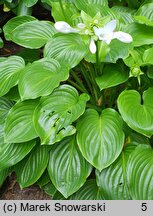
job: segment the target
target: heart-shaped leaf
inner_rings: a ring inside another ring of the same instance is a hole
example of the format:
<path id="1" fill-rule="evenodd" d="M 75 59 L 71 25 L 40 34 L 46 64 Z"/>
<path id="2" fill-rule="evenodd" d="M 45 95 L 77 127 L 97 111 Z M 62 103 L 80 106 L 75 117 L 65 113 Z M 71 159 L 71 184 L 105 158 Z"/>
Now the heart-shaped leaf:
<path id="1" fill-rule="evenodd" d="M 42 96 L 46 96 L 50 94 L 54 89 L 54 88 L 58 87 L 59 83 L 67 79 L 69 74 L 68 72 L 69 72 L 67 67 L 63 65 L 60 65 L 59 62 L 54 59 L 50 59 L 47 58 L 36 61 L 30 65 L 27 66 L 22 72 L 19 81 L 19 89 L 20 95 L 22 100 L 31 99 L 33 99 Z"/>
<path id="2" fill-rule="evenodd" d="M 127 183 L 127 178 L 126 174 L 127 164 L 129 156 L 134 149 L 136 148 L 138 144 L 135 143 L 131 144 L 128 144 L 121 154 L 114 163 L 100 173 L 99 171 L 96 171 L 96 177 L 97 183 L 102 192 L 104 199 L 109 200 L 126 200 L 131 199 Z"/>
<path id="3" fill-rule="evenodd" d="M 60 62 L 64 62 L 65 65 L 71 68 L 76 66 L 84 57 L 87 53 L 87 48 L 88 48 L 84 43 L 81 36 L 77 34 L 69 34 L 65 35 L 61 34 L 56 34 L 46 45 L 44 51 L 44 55 L 45 57 L 49 57 L 57 59 Z"/>
<path id="4" fill-rule="evenodd" d="M 52 23 L 48 21 L 42 21 L 34 20 L 36 21 L 27 22 L 22 24 L 15 28 L 12 32 L 12 37 L 11 39 L 16 43 L 27 48 L 36 49 L 41 47 L 45 45 L 50 38 L 56 33 L 56 31 Z"/>
<path id="5" fill-rule="evenodd" d="M 36 18 L 31 16 L 17 16 L 15 17 L 14 17 L 7 22 L 4 26 L 3 29 L 6 40 L 11 40 L 12 32 L 16 27 L 24 23 L 36 20 Z"/>
<path id="6" fill-rule="evenodd" d="M 140 145 L 133 151 L 129 158 L 127 170 L 127 174 L 128 184 L 130 192 L 132 199 L 137 200 L 153 200 L 153 188 L 152 184 L 153 180 L 153 149 L 148 145 Z"/>
<path id="7" fill-rule="evenodd" d="M 17 56 L 11 56 L 7 58 L 0 62 L 0 96 L 2 96 L 6 94 L 13 86 L 17 85 L 20 72 L 25 66 L 25 62 L 24 61 L 21 57 Z"/>
<path id="8" fill-rule="evenodd" d="M 35 108 L 37 105 L 38 104 L 37 101 L 32 101 L 28 100 L 30 101 L 20 102 L 19 102 L 13 106 L 8 115 L 6 119 L 5 126 L 5 138 L 4 136 L 5 143 L 16 143 L 25 142 L 33 139 L 37 137 L 37 135 L 34 128 L 33 121 L 33 115 Z"/>
<path id="9" fill-rule="evenodd" d="M 139 93 L 137 91 L 133 90 L 126 90 L 122 92 L 119 96 L 118 100 L 118 104 L 119 112 L 121 113 L 122 117 L 127 124 L 134 130 L 144 135 L 150 137 L 152 134 L 153 136 L 153 88 L 149 88 L 144 92 L 142 97 L 143 101 L 143 105 L 142 102 L 141 97 Z"/>
<path id="10" fill-rule="evenodd" d="M 67 85 L 61 85 L 61 86 L 54 90 L 52 94 L 51 95 L 46 97 L 42 97 L 39 104 L 35 110 L 34 119 L 35 128 L 38 134 L 41 139 L 41 144 L 53 144 L 63 139 L 64 137 L 69 136 L 75 133 L 76 129 L 71 125 L 78 117 L 84 113 L 85 109 L 86 103 L 89 99 L 89 96 L 85 93 L 79 96 L 77 91 L 76 90 L 76 89 L 71 86 Z"/>
<path id="11" fill-rule="evenodd" d="M 0 170 L 14 165 L 23 159 L 32 149 L 35 145 L 35 141 L 30 141 L 25 143 L 19 144 L 5 144 L 5 143 L 0 145 Z"/>
<path id="12" fill-rule="evenodd" d="M 102 111 L 101 115 L 99 115 L 97 111 L 92 109 L 87 110 L 80 121 L 78 122 L 77 129 L 78 130 L 77 139 L 78 144 L 81 151 L 86 160 L 88 161 L 95 167 L 100 171 L 105 168 L 112 164 L 119 155 L 122 149 L 124 142 L 124 134 L 122 128 L 122 121 L 119 115 L 115 110 L 109 108 Z"/>
<path id="13" fill-rule="evenodd" d="M 47 166 L 49 157 L 49 151 L 48 146 L 43 146 L 37 145 L 31 152 L 29 156 L 25 159 L 23 165 L 21 162 L 20 166 L 21 166 L 19 170 L 17 172 L 17 180 L 22 188 L 28 187 L 29 186 L 35 183 L 40 177 L 43 173 Z"/>
<path id="14" fill-rule="evenodd" d="M 122 67 L 118 65 L 110 64 L 111 65 L 107 65 L 104 69 L 102 75 L 96 78 L 96 81 L 101 90 L 114 86 L 115 86 L 124 82 L 128 80 L 129 74 L 127 71 L 123 70 L 123 68 Z"/>
<path id="15" fill-rule="evenodd" d="M 50 158 L 48 167 L 48 171 L 52 182 L 55 186 L 66 198 L 75 192 L 85 183 L 86 179 L 89 175 L 90 174 L 92 169 L 90 164 L 86 161 L 79 150 L 77 144 L 76 146 L 76 141 L 75 136 L 72 136 L 68 138 L 53 146 L 50 152 Z"/>

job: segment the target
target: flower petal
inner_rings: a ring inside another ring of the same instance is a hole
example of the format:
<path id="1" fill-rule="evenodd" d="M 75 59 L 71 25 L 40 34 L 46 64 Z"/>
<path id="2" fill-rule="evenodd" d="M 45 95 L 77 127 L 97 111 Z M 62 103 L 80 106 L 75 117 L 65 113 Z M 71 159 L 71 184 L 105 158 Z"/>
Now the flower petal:
<path id="1" fill-rule="evenodd" d="M 95 54 L 97 49 L 96 50 L 96 45 L 94 39 L 92 37 L 90 43 L 89 48 L 91 53 L 94 54 Z"/>
<path id="2" fill-rule="evenodd" d="M 65 33 L 75 33 L 79 32 L 79 31 L 73 28 L 67 23 L 63 21 L 59 21 L 55 23 L 54 26 L 58 32 Z"/>
<path id="3" fill-rule="evenodd" d="M 101 37 L 106 34 L 107 34 L 107 32 L 104 28 L 100 27 L 101 28 L 94 27 L 93 29 L 95 34 L 97 37 Z"/>
<path id="4" fill-rule="evenodd" d="M 104 27 L 105 31 L 109 32 L 109 33 L 114 31 L 117 25 L 117 21 L 115 20 L 111 20 L 111 21 L 107 23 Z"/>
<path id="5" fill-rule="evenodd" d="M 115 38 L 125 43 L 129 43 L 133 41 L 133 39 L 130 34 L 120 31 L 116 32 L 114 32 L 113 37 L 114 38 Z"/>
<path id="6" fill-rule="evenodd" d="M 83 23 L 78 23 L 77 26 L 78 28 L 83 29 L 87 26 Z"/>

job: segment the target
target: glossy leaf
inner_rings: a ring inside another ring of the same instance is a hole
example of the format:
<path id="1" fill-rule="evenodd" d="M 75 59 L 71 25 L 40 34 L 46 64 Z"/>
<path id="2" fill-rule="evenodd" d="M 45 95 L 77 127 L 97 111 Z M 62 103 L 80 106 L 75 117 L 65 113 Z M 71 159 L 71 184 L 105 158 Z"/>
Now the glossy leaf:
<path id="1" fill-rule="evenodd" d="M 153 200 L 153 189 L 152 185 L 153 177 L 153 171 L 152 173 L 153 167 L 153 159 L 152 154 L 153 156 L 153 151 L 151 147 L 147 145 L 139 145 L 135 150 L 130 156 L 129 158 L 127 170 L 127 175 L 129 188 L 132 199 L 137 200 Z"/>
<path id="2" fill-rule="evenodd" d="M 17 85 L 20 72 L 25 66 L 24 60 L 21 57 L 17 56 L 11 56 L 7 58 L 0 62 L 0 96 L 2 96 L 6 94 L 13 86 Z"/>
<path id="3" fill-rule="evenodd" d="M 76 20 L 76 16 L 77 17 L 79 12 L 78 11 L 74 4 L 69 2 L 62 2 L 62 9 L 60 4 L 59 1 L 56 2 L 52 2 L 52 16 L 53 16 L 55 21 L 57 22 L 58 21 L 62 21 L 60 20 L 67 22 L 71 25 L 73 25 L 75 20 Z"/>
<path id="4" fill-rule="evenodd" d="M 8 113 L 11 108 L 14 104 L 14 102 L 4 97 L 0 97 L 0 124 L 3 124 Z"/>
<path id="5" fill-rule="evenodd" d="M 144 92 L 142 96 L 142 100 L 140 94 L 135 90 L 126 90 L 122 92 L 119 96 L 118 100 L 118 104 L 119 112 L 121 113 L 122 117 L 127 124 L 134 130 L 144 135 L 150 137 L 152 134 L 153 136 L 153 123 L 152 125 L 153 119 L 153 88 L 150 88 Z M 143 99 L 143 103 L 142 101 Z"/>
<path id="6" fill-rule="evenodd" d="M 116 63 L 117 60 L 120 59 L 124 59 L 128 57 L 129 53 L 129 51 L 132 47 L 132 43 L 124 43 L 118 40 L 112 40 L 112 41 L 109 46 L 109 48 L 110 48 L 108 53 L 107 53 L 105 61 L 107 62 Z"/>
<path id="7" fill-rule="evenodd" d="M 48 21 L 40 21 L 36 20 L 36 21 L 27 22 L 22 24 L 15 28 L 12 32 L 12 41 L 16 43 L 27 48 L 36 49 L 41 47 L 45 45 L 50 38 L 56 33 L 56 31 L 52 23 Z"/>
<path id="8" fill-rule="evenodd" d="M 144 64 L 149 64 L 153 65 L 153 48 L 148 48 L 150 49 L 145 50 L 143 57 Z"/>
<path id="9" fill-rule="evenodd" d="M 114 6 L 111 8 L 115 13 L 115 15 L 116 13 L 120 22 L 120 24 L 126 25 L 131 23 L 134 22 L 133 14 L 135 13 L 135 10 L 132 9 L 127 7 L 121 6 Z"/>
<path id="10" fill-rule="evenodd" d="M 80 35 L 76 34 L 58 34 L 52 38 L 46 45 L 44 51 L 44 56 L 54 58 L 60 62 L 64 62 L 65 65 L 71 68 L 74 67 L 83 59 L 87 52 L 88 48 L 84 43 Z"/>
<path id="11" fill-rule="evenodd" d="M 103 71 L 102 75 L 96 78 L 96 81 L 100 89 L 101 90 L 114 86 L 118 85 L 128 80 L 129 76 L 129 73 L 123 69 L 120 65 L 111 64 L 107 66 L 106 66 Z"/>
<path id="12" fill-rule="evenodd" d="M 40 177 L 43 173 L 47 166 L 48 162 L 49 155 L 48 148 L 47 146 L 43 146 L 37 145 L 39 146 L 36 146 L 27 158 L 27 160 L 23 163 L 21 168 L 17 173 L 17 180 L 19 183 L 21 188 L 24 188 L 29 186 L 35 183 Z"/>
<path id="13" fill-rule="evenodd" d="M 50 94 L 58 86 L 60 82 L 65 80 L 68 78 L 69 74 L 68 68 L 64 65 L 59 64 L 59 62 L 53 59 L 52 59 L 47 58 L 36 61 L 28 66 L 22 71 L 19 82 L 19 89 L 20 95 L 22 100 L 31 99 L 33 99 L 42 96 L 46 96 Z"/>
<path id="14" fill-rule="evenodd" d="M 108 6 L 108 1 L 106 0 L 74 0 L 74 2 L 78 9 L 81 10 L 86 11 L 88 5 L 90 5 L 91 4 L 94 8 L 94 5 L 98 5 L 99 7 L 102 6 Z"/>
<path id="15" fill-rule="evenodd" d="M 92 169 L 91 170 L 91 165 L 85 160 L 78 148 L 75 137 L 73 136 L 69 138 L 68 138 L 53 146 L 50 152 L 50 158 L 48 166 L 48 171 L 52 182 L 55 186 L 66 198 L 75 192 L 84 184 Z"/>
<path id="16" fill-rule="evenodd" d="M 32 7 L 34 5 L 39 1 L 37 0 L 23 0 L 24 4 L 28 7 Z"/>
<path id="17" fill-rule="evenodd" d="M 4 26 L 3 29 L 5 37 L 7 40 L 11 40 L 12 36 L 12 32 L 15 28 L 24 23 L 25 23 L 36 20 L 36 18 L 32 16 L 18 16 L 14 17 L 7 22 Z"/>
<path id="18" fill-rule="evenodd" d="M 7 144 L 5 143 L 0 145 L 0 170 L 14 165 L 18 163 L 20 161 L 32 150 L 35 145 L 35 141 L 30 141 L 25 143 L 19 144 L 11 144 L 13 143 Z"/>
<path id="19" fill-rule="evenodd" d="M 91 180 L 87 180 L 85 184 L 74 194 L 69 198 L 72 200 L 102 200 L 104 199 L 103 196 L 102 192 L 98 186 L 97 185 L 95 179 L 89 179 Z"/>
<path id="20" fill-rule="evenodd" d="M 103 172 L 96 171 L 96 177 L 97 183 L 104 197 L 104 199 L 109 200 L 126 200 L 131 199 L 128 186 L 127 183 L 127 179 L 126 172 L 129 155 L 130 155 L 133 150 L 134 152 L 134 150 L 138 144 L 130 143 L 132 144 L 128 144 L 121 154 L 113 164 L 107 168 L 102 171 Z"/>
<path id="21" fill-rule="evenodd" d="M 88 161 L 95 167 L 100 171 L 112 164 L 116 159 L 119 155 L 122 149 L 124 142 L 124 134 L 122 130 L 122 121 L 119 115 L 115 110 L 111 109 L 107 109 L 103 110 L 101 114 L 99 115 L 96 110 L 90 109 L 86 111 L 82 118 L 78 123 L 77 128 L 78 132 L 77 137 L 77 141 L 80 149 L 83 155 L 87 161 Z"/>
<path id="22" fill-rule="evenodd" d="M 56 192 L 57 191 L 54 185 L 50 182 L 48 183 L 42 187 L 42 188 L 46 194 L 47 194 L 52 197 L 52 195 L 53 197 Z"/>
<path id="23" fill-rule="evenodd" d="M 43 97 L 40 101 L 40 102 L 35 111 L 34 116 L 34 120 L 35 128 L 38 134 L 41 139 L 41 144 L 53 144 L 63 139 L 64 137 L 69 136 L 75 133 L 76 129 L 71 125 L 78 117 L 84 113 L 85 109 L 86 103 L 89 99 L 88 95 L 84 93 L 79 96 L 78 93 L 75 88 L 72 87 L 68 85 L 61 85 L 59 88 L 55 89 L 53 93 L 49 96 L 47 97 Z"/>
<path id="24" fill-rule="evenodd" d="M 140 24 L 134 23 L 130 24 L 130 25 L 125 28 L 127 29 L 125 29 L 127 33 L 131 34 L 133 38 L 133 43 L 131 43 L 135 46 L 140 46 L 148 44 L 152 44 L 153 42 L 152 31 L 153 33 L 153 27 L 148 26 Z"/>
<path id="25" fill-rule="evenodd" d="M 152 13 L 153 9 L 153 3 L 148 3 L 143 5 L 138 9 L 138 10 L 135 15 L 136 15 L 135 18 L 136 20 L 142 24 L 144 24 L 148 25 L 153 26 L 153 17 Z"/>
<path id="26" fill-rule="evenodd" d="M 4 127 L 5 119 L 9 111 L 14 104 L 11 100 L 1 97 L 0 98 L 0 147 L 4 142 Z"/>
<path id="27" fill-rule="evenodd" d="M 1 187 L 6 178 L 9 173 L 9 169 L 2 169 L 4 170 L 0 170 L 0 187 Z"/>
<path id="28" fill-rule="evenodd" d="M 14 106 L 12 108 L 9 112 L 8 116 L 7 116 L 5 124 L 5 142 L 8 143 L 16 143 L 25 142 L 33 139 L 37 137 L 37 135 L 34 128 L 33 121 L 33 115 L 35 108 L 37 105 L 37 101 L 32 101 L 28 100 L 30 101 L 20 102 L 19 102 Z"/>

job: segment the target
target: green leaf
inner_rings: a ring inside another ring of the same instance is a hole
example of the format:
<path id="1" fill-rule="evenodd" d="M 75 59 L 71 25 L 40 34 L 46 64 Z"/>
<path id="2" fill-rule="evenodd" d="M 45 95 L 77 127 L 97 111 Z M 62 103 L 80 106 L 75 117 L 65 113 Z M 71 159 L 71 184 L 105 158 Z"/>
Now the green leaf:
<path id="1" fill-rule="evenodd" d="M 153 65 L 153 48 L 148 48 L 150 49 L 145 50 L 143 57 L 143 60 L 144 64 L 148 64 L 146 65 L 150 64 Z"/>
<path id="2" fill-rule="evenodd" d="M 127 33 L 131 34 L 131 35 L 133 38 L 133 43 L 131 43 L 135 46 L 140 46 L 148 44 L 152 44 L 153 42 L 152 31 L 153 33 L 153 27 L 148 26 L 140 24 L 134 23 L 131 24 L 125 27 L 127 28 L 125 29 Z"/>
<path id="3" fill-rule="evenodd" d="M 100 171 L 113 163 L 119 155 L 123 147 L 124 141 L 124 134 L 122 130 L 122 121 L 119 115 L 115 110 L 109 108 L 102 111 L 101 115 L 98 114 L 96 110 L 90 109 L 87 110 L 80 121 L 78 122 L 77 129 L 78 130 L 77 139 L 78 144 L 81 151 L 86 160 L 88 161 L 95 167 Z"/>
<path id="4" fill-rule="evenodd" d="M 74 194 L 68 199 L 72 200 L 103 200 L 103 196 L 101 191 L 99 187 L 97 185 L 95 179 L 89 179 L 91 180 L 87 180 L 83 186 Z"/>
<path id="5" fill-rule="evenodd" d="M 145 91 L 144 92 L 142 96 L 142 100 L 140 94 L 135 90 L 126 90 L 122 92 L 119 96 L 118 100 L 118 104 L 119 112 L 121 113 L 122 117 L 127 124 L 134 130 L 137 131 L 137 132 L 149 137 L 152 135 L 153 135 L 153 123 L 152 125 L 153 119 L 153 88 L 150 88 Z M 140 101 L 144 100 L 143 101 L 143 102 Z"/>
<path id="6" fill-rule="evenodd" d="M 53 2 L 52 5 L 52 16 L 53 16 L 55 21 L 57 22 L 58 21 L 62 21 L 60 20 L 67 22 L 71 25 L 75 24 L 74 23 L 74 20 L 79 16 L 79 12 L 75 6 L 74 4 L 67 2 L 62 2 L 62 9 L 60 3 L 58 2 Z"/>
<path id="7" fill-rule="evenodd" d="M 147 72 L 147 76 L 152 79 L 153 79 L 153 66 L 149 66 Z"/>
<path id="8" fill-rule="evenodd" d="M 69 136 L 75 133 L 76 129 L 71 125 L 78 117 L 84 113 L 85 109 L 86 103 L 89 99 L 88 95 L 84 93 L 79 96 L 77 91 L 76 90 L 76 89 L 71 86 L 67 85 L 61 85 L 59 88 L 55 89 L 53 93 L 50 96 L 41 98 L 40 102 L 37 107 L 34 114 L 34 120 L 35 128 L 38 134 L 41 139 L 41 144 L 53 144 L 63 139 L 64 137 Z"/>
<path id="9" fill-rule="evenodd" d="M 52 197 L 52 195 L 53 197 L 56 192 L 57 191 L 54 185 L 50 182 L 48 183 L 42 187 L 42 188 L 46 194 L 47 194 Z"/>
<path id="10" fill-rule="evenodd" d="M 0 98 L 0 145 L 4 143 L 4 127 L 5 119 L 9 111 L 14 104 L 11 100 L 1 97 Z"/>
<path id="11" fill-rule="evenodd" d="M 16 43 L 27 48 L 36 49 L 41 47 L 45 45 L 48 41 L 56 32 L 56 31 L 52 23 L 48 21 L 41 21 L 35 20 L 37 21 L 32 21 L 24 23 L 15 28 L 12 32 L 12 41 Z"/>
<path id="12" fill-rule="evenodd" d="M 132 144 L 128 144 L 116 161 L 110 166 L 102 171 L 101 173 L 98 171 L 96 171 L 96 177 L 97 183 L 104 197 L 104 199 L 109 200 L 126 200 L 131 199 L 127 183 L 127 179 L 126 172 L 129 155 L 130 155 L 133 150 L 134 152 L 134 150 L 138 144 L 134 144 L 130 143 Z"/>
<path id="13" fill-rule="evenodd" d="M 17 180 L 19 183 L 21 188 L 24 188 L 29 186 L 35 183 L 40 177 L 43 173 L 47 166 L 49 157 L 48 147 L 47 146 L 43 146 L 37 145 L 31 152 L 29 156 L 30 157 L 27 157 L 25 162 L 21 168 L 20 171 L 17 172 Z"/>
<path id="14" fill-rule="evenodd" d="M 37 182 L 37 184 L 40 185 L 38 186 L 42 188 L 44 186 L 49 183 L 50 183 L 50 179 L 47 169 L 46 170 L 42 175 Z"/>
<path id="15" fill-rule="evenodd" d="M 129 53 L 129 51 L 132 47 L 132 43 L 124 43 L 120 41 L 115 39 L 114 41 L 113 39 L 109 46 L 109 48 L 110 48 L 108 53 L 107 54 L 105 61 L 107 62 L 116 63 L 117 60 L 120 59 L 124 59 L 128 57 Z"/>
<path id="16" fill-rule="evenodd" d="M 37 3 L 39 1 L 37 0 L 23 0 L 24 3 L 26 7 L 31 7 Z"/>
<path id="17" fill-rule="evenodd" d="M 117 5 L 114 6 L 111 8 L 115 13 L 117 15 L 120 22 L 120 24 L 125 25 L 129 24 L 133 22 L 134 22 L 133 13 L 136 11 L 132 9 L 127 7 L 121 6 L 115 6 Z"/>
<path id="18" fill-rule="evenodd" d="M 4 124 L 5 120 L 6 117 L 9 111 L 14 104 L 14 102 L 4 97 L 0 97 L 0 124 Z"/>
<path id="19" fill-rule="evenodd" d="M 91 166 L 84 158 L 80 152 L 76 143 L 76 141 L 75 136 L 73 136 L 68 138 L 53 146 L 50 152 L 50 158 L 48 166 L 48 172 L 50 176 L 52 182 L 57 189 L 58 190 L 67 198 L 68 197 L 75 192 L 85 183 L 86 179 L 89 175 L 91 172 Z"/>
<path id="20" fill-rule="evenodd" d="M 153 150 L 150 146 L 146 145 L 139 145 L 135 150 L 130 156 L 129 158 L 127 170 L 127 176 L 129 188 L 132 199 L 137 200 L 153 200 L 153 189 L 152 185 L 153 179 L 153 171 L 152 173 L 153 167 L 153 159 L 152 154 L 153 156 Z"/>
<path id="21" fill-rule="evenodd" d="M 0 170 L 14 165 L 16 164 L 24 158 L 32 149 L 35 145 L 35 140 L 20 144 L 13 144 L 11 143 L 7 144 L 5 143 L 0 145 Z"/>
<path id="22" fill-rule="evenodd" d="M 6 40 L 12 40 L 12 32 L 15 28 L 24 23 L 25 23 L 36 20 L 36 18 L 31 16 L 18 16 L 14 17 L 7 22 L 4 26 L 3 29 Z"/>
<path id="23" fill-rule="evenodd" d="M 32 101 L 28 100 L 30 101 L 20 102 L 19 102 L 13 106 L 8 115 L 6 119 L 5 126 L 5 142 L 8 143 L 16 143 L 25 142 L 33 139 L 37 137 L 37 135 L 34 128 L 33 121 L 33 115 L 35 108 L 37 104 L 37 101 Z"/>
<path id="24" fill-rule="evenodd" d="M 0 62 L 0 95 L 1 96 L 5 95 L 13 86 L 17 85 L 20 72 L 25 66 L 24 60 L 21 57 L 17 56 L 11 56 L 7 58 Z"/>
<path id="25" fill-rule="evenodd" d="M 4 43 L 1 37 L 0 38 L 0 48 L 3 48 L 4 44 Z"/>
<path id="26" fill-rule="evenodd" d="M 4 170 L 0 170 L 0 188 L 2 185 L 9 173 L 9 169 L 2 169 Z"/>
<path id="27" fill-rule="evenodd" d="M 80 63 L 80 62 L 84 57 L 87 53 L 88 50 L 86 49 L 88 48 L 84 43 L 80 35 L 76 34 L 66 34 L 68 35 L 62 34 L 56 34 L 46 45 L 44 51 L 44 56 L 54 58 L 60 62 L 64 62 L 64 63 L 66 66 L 71 68 L 76 66 L 76 65 Z"/>
<path id="28" fill-rule="evenodd" d="M 119 65 L 113 64 L 109 64 L 111 65 L 107 65 L 104 69 L 102 75 L 96 78 L 96 81 L 100 89 L 101 90 L 114 86 L 118 85 L 128 80 L 129 74 L 128 72 L 123 69 L 125 68 L 123 68 Z"/>
<path id="29" fill-rule="evenodd" d="M 23 71 L 22 70 L 21 75 L 19 81 L 19 92 L 22 100 L 30 99 L 34 99 L 41 96 L 46 96 L 50 94 L 57 87 L 58 87 L 60 82 L 65 80 L 68 78 L 69 74 L 68 68 L 64 65 L 60 65 L 59 62 L 54 59 L 49 58 L 45 58 L 34 62 L 34 63 L 27 65 Z"/>
<path id="30" fill-rule="evenodd" d="M 144 24 L 153 26 L 153 13 L 152 15 L 153 7 L 153 3 L 147 3 L 149 4 L 145 4 L 140 7 L 135 15 L 137 16 L 135 17 L 138 22 L 142 23 L 143 20 L 147 21 L 142 24 Z"/>
<path id="31" fill-rule="evenodd" d="M 86 11 L 88 5 L 92 5 L 94 7 L 96 5 L 100 6 L 98 7 L 104 6 L 108 6 L 108 1 L 106 0 L 74 0 L 74 2 L 77 8 L 80 10 Z"/>

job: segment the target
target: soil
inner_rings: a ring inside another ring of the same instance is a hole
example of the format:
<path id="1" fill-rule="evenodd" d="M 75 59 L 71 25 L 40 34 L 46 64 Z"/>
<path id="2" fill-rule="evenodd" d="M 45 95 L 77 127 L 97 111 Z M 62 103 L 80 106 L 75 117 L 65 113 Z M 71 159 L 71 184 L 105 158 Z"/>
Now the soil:
<path id="1" fill-rule="evenodd" d="M 16 178 L 14 173 L 12 173 L 12 175 L 7 178 L 3 185 L 0 189 L 0 200 L 51 200 L 51 197 L 46 194 L 36 185 L 34 185 L 25 189 L 21 190 L 19 185 L 16 181 Z"/>

